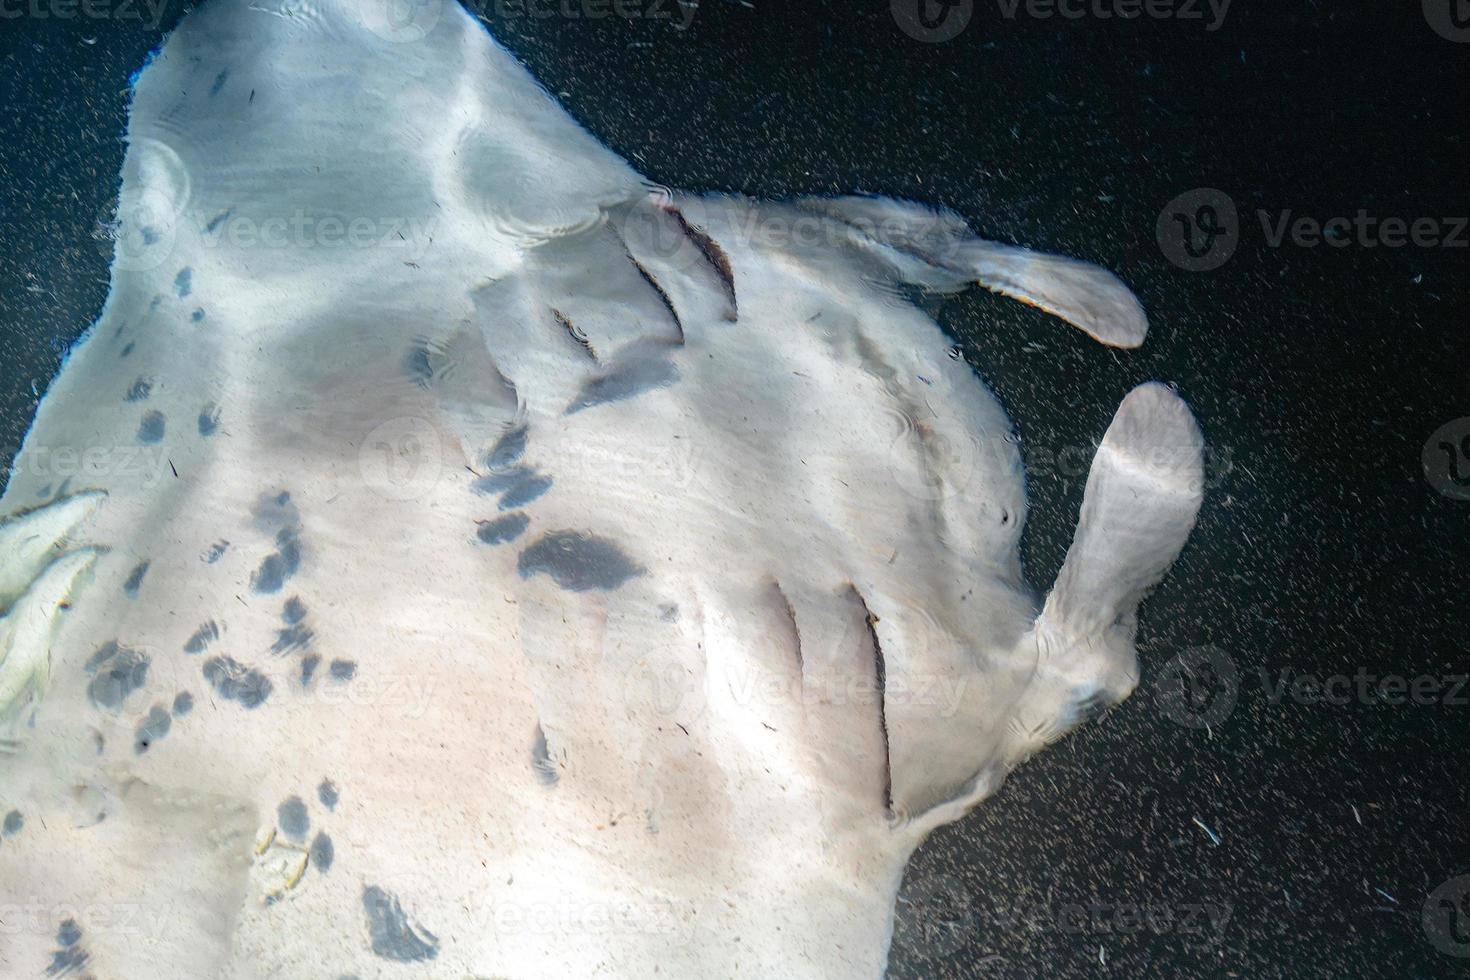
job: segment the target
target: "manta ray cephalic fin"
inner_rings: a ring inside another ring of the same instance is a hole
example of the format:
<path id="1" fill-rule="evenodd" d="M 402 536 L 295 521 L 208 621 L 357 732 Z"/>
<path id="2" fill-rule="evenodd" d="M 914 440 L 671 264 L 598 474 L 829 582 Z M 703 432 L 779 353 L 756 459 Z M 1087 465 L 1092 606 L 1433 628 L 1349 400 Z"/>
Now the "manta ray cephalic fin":
<path id="1" fill-rule="evenodd" d="M 1119 278 L 1107 270 L 1088 262 L 978 238 L 959 215 L 918 204 L 877 197 L 851 196 L 833 199 L 809 198 L 799 202 L 802 207 L 848 224 L 859 238 L 888 252 L 889 265 L 900 280 L 942 291 L 954 291 L 973 283 L 1041 309 L 1073 325 L 1105 345 L 1130 349 L 1142 345 L 1147 332 L 1147 317 L 1139 301 Z"/>
<path id="2" fill-rule="evenodd" d="M 0 724 L 12 719 L 28 694 L 44 685 L 49 666 L 51 641 L 60 623 L 60 616 L 78 584 L 94 563 L 100 549 L 88 548 L 64 552 L 65 541 L 72 531 L 93 514 L 106 494 L 87 492 L 63 497 L 0 522 L 0 624 Z"/>
<path id="3" fill-rule="evenodd" d="M 967 790 L 925 812 L 914 822 L 925 832 L 962 816 L 995 790 L 1006 771 L 1101 711 L 1124 700 L 1138 683 L 1135 643 L 1137 606 L 1182 551 L 1203 500 L 1203 437 L 1187 405 L 1167 386 L 1152 381 L 1136 388 L 1123 399 L 1094 457 L 1086 485 L 1077 529 L 1057 580 L 1033 626 L 1017 642 L 1018 651 L 1029 651 L 1035 666 L 1012 715 L 1001 758 L 986 760 Z"/>

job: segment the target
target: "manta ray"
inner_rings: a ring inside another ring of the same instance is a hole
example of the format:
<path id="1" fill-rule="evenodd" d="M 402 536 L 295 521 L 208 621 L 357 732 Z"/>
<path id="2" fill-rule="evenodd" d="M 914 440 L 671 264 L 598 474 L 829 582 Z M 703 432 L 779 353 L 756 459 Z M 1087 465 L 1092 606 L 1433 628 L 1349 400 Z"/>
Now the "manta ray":
<path id="1" fill-rule="evenodd" d="M 1096 449 L 1071 550 L 1043 601 L 1024 582 L 1017 551 L 1027 510 L 1018 441 L 1003 409 L 918 300 L 977 284 L 1040 308 L 1114 348 L 1141 345 L 1148 321 L 1126 285 L 1095 265 L 981 239 L 955 213 L 874 195 L 769 201 L 659 189 L 577 124 L 470 13 L 446 1 L 401 8 L 368 0 L 211 0 L 189 14 L 134 82 L 108 301 L 41 401 L 0 506 L 0 973 L 7 977 L 184 978 L 878 977 L 884 972 L 903 867 L 929 832 L 970 812 L 1022 760 L 1134 689 L 1137 606 L 1184 546 L 1202 499 L 1201 435 L 1186 405 L 1167 384 L 1128 391 Z"/>

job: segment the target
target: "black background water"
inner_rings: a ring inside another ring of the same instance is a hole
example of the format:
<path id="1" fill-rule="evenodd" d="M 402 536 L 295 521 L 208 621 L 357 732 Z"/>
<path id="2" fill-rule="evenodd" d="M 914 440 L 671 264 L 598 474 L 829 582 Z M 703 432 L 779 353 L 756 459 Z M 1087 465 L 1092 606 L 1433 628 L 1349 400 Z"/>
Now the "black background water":
<path id="1" fill-rule="evenodd" d="M 893 956 L 893 976 L 1465 976 L 1470 952 L 1470 875 L 1470 685 L 1453 697 L 1454 676 L 1470 670 L 1470 504 L 1435 492 L 1420 463 L 1425 442 L 1441 425 L 1470 415 L 1470 248 L 1271 243 L 1258 215 L 1447 219 L 1470 214 L 1465 108 L 1470 49 L 1435 32 L 1419 3 L 1235 2 L 1216 31 L 1203 20 L 1006 17 L 997 0 L 949 9 L 971 20 L 953 40 L 929 44 L 905 34 L 887 3 L 705 3 L 682 32 L 649 0 L 625 5 L 642 17 L 529 16 L 486 0 L 480 12 L 576 117 L 661 184 L 763 195 L 869 190 L 951 206 L 987 236 L 1086 257 L 1120 272 L 1149 308 L 1153 329 L 1142 351 L 1112 352 L 1027 307 L 976 292 L 943 305 L 939 316 L 1020 426 L 1033 506 L 1024 546 L 1029 578 L 1043 589 L 1058 569 L 1075 521 L 1086 460 L 1123 392 L 1150 377 L 1177 382 L 1212 443 L 1209 496 L 1185 556 L 1144 609 L 1139 643 L 1144 677 L 1134 698 L 1031 762 L 968 821 L 937 834 L 909 869 Z M 5 0 L 0 17 L 0 456 L 9 461 L 64 351 L 101 309 L 110 244 L 96 234 L 118 187 L 128 78 L 184 10 L 169 2 L 156 26 L 149 8 L 128 0 L 98 2 L 106 17 L 57 18 L 52 0 Z M 1220 269 L 1190 273 L 1172 262 L 1183 232 L 1159 242 L 1155 225 L 1173 198 L 1197 188 L 1219 188 L 1239 208 L 1239 247 Z M 1359 674 L 1442 684 L 1427 704 L 1396 704 L 1354 690 L 1343 705 L 1277 693 L 1282 678 Z M 1185 726 L 1162 678 L 1180 653 L 1205 644 L 1221 650 L 1236 678 L 1191 676 L 1194 709 L 1231 709 L 1208 728 Z"/>

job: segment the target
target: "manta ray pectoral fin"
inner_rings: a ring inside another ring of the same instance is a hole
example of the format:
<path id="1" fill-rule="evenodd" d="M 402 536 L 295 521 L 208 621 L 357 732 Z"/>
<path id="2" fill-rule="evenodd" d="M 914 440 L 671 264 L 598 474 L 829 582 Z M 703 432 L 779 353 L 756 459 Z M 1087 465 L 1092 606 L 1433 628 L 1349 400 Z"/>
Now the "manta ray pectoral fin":
<path id="1" fill-rule="evenodd" d="M 890 251 L 889 265 L 902 281 L 931 288 L 954 290 L 972 283 L 1032 305 L 1074 325 L 1103 344 L 1124 348 L 1140 347 L 1147 333 L 1147 317 L 1140 303 L 1126 285 L 1108 270 L 1084 261 L 990 241 L 975 236 L 961 218 L 951 212 L 934 210 L 918 204 L 875 197 L 802 200 L 801 205 L 849 225 L 855 235 Z"/>

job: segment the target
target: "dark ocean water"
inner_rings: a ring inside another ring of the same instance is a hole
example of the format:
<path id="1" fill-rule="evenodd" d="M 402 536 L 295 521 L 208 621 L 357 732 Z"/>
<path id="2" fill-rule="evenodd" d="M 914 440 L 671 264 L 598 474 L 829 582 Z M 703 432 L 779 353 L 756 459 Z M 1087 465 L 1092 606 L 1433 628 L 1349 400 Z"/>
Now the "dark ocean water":
<path id="1" fill-rule="evenodd" d="M 665 17 L 528 17 L 488 0 L 479 8 L 500 36 L 592 131 L 663 185 L 770 195 L 868 190 L 951 206 L 987 236 L 1092 259 L 1121 273 L 1149 308 L 1153 330 L 1143 350 L 1116 353 L 1021 305 L 975 292 L 944 304 L 939 316 L 1019 425 L 1031 482 L 1025 562 L 1034 586 L 1049 585 L 1069 544 L 1091 447 L 1127 388 L 1151 377 L 1178 383 L 1211 442 L 1209 494 L 1189 549 L 1142 613 L 1142 682 L 1134 698 L 1031 762 L 969 820 L 938 833 L 910 866 L 893 957 L 893 976 L 1454 977 L 1470 966 L 1470 746 L 1470 654 L 1470 501 L 1454 498 L 1459 436 L 1435 433 L 1470 414 L 1470 149 L 1467 145 L 1470 7 L 1461 0 L 1360 3 L 1236 1 L 1215 30 L 1207 6 L 1198 18 L 1040 18 L 994 1 L 935 8 L 936 18 L 970 16 L 955 38 L 927 43 L 905 34 L 888 3 L 703 3 L 684 32 Z M 95 233 L 117 190 L 128 79 L 183 9 L 103 0 L 104 18 L 43 19 L 53 0 L 6 0 L 0 15 L 0 460 L 10 459 L 63 352 L 101 310 L 111 246 Z M 1286 213 L 1290 220 L 1366 216 L 1373 230 L 1350 227 L 1336 244 L 1270 240 Z M 1421 244 L 1385 245 L 1385 219 L 1422 220 Z M 1302 678 L 1347 677 L 1336 703 L 1315 703 Z M 1382 679 L 1420 685 L 1409 703 L 1372 693 Z M 1185 228 L 1209 272 L 1181 268 Z M 1234 223 L 1218 198 L 1174 200 L 1200 188 L 1219 189 L 1236 209 Z M 669 8 L 643 0 L 622 8 L 652 15 Z"/>

